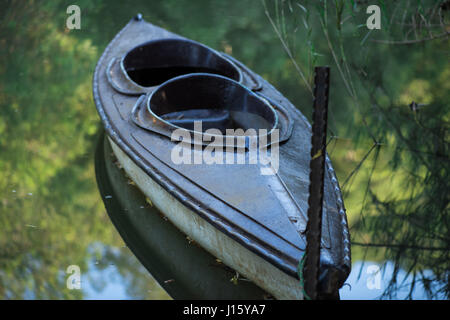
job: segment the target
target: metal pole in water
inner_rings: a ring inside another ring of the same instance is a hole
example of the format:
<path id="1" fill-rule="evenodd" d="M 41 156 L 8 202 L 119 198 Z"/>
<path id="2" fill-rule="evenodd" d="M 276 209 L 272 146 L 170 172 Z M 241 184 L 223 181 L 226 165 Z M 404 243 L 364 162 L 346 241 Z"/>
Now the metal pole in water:
<path id="1" fill-rule="evenodd" d="M 318 298 L 318 285 L 320 258 L 323 201 L 324 179 L 324 171 L 326 148 L 327 115 L 328 107 L 329 81 L 330 71 L 329 67 L 315 67 L 315 74 L 314 103 L 311 145 L 310 178 L 308 206 L 308 221 L 306 231 L 306 254 L 303 274 L 305 275 L 304 280 L 304 289 L 310 298 L 314 300 Z"/>

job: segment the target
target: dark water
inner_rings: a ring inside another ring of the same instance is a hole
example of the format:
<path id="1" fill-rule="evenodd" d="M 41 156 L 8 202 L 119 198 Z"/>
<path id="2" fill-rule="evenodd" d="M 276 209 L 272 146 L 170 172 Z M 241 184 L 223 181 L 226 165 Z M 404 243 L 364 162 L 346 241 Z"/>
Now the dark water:
<path id="1" fill-rule="evenodd" d="M 110 219 L 131 204 L 102 187 L 111 186 L 95 165 L 95 151 L 102 141 L 101 126 L 92 98 L 92 77 L 96 62 L 107 44 L 127 21 L 139 11 L 148 21 L 232 55 L 266 78 L 293 102 L 308 118 L 311 114 L 311 81 L 313 65 L 331 65 L 330 112 L 328 151 L 343 190 L 352 239 L 353 270 L 341 293 L 342 299 L 447 299 L 449 295 L 449 135 L 450 72 L 448 66 L 448 40 L 439 35 L 448 27 L 448 11 L 436 8 L 436 1 L 397 1 L 390 4 L 382 3 L 382 29 L 369 31 L 364 25 L 367 18 L 363 4 L 353 10 L 346 0 L 341 13 L 329 0 L 326 10 L 318 1 L 303 1 L 300 7 L 295 1 L 267 2 L 267 9 L 296 62 L 297 68 L 288 57 L 259 0 L 233 2 L 202 0 L 197 1 L 173 0 L 157 2 L 140 1 L 124 4 L 114 1 L 77 1 L 81 11 L 81 30 L 67 30 L 66 25 L 68 1 L 17 2 L 3 1 L 0 6 L 0 298 L 7 299 L 168 299 L 190 294 L 192 279 L 205 280 L 194 270 L 184 274 L 177 269 L 191 252 L 203 257 L 210 281 L 224 288 L 223 293 L 260 296 L 260 292 L 200 251 L 192 250 L 188 240 L 179 235 L 170 237 L 173 252 L 184 252 L 164 261 L 158 255 L 143 265 L 125 244 Z M 81 289 L 68 289 L 69 266 L 78 266 L 81 273 Z M 148 205 L 142 197 L 132 208 L 138 216 L 140 210 L 149 210 Z M 204 295 L 218 292 L 202 283 Z M 410 26 L 421 15 L 429 22 Z M 119 201 L 121 205 L 112 210 L 107 201 Z M 132 195 L 136 188 L 131 183 L 124 194 Z M 406 39 L 412 44 L 400 44 Z M 146 268 L 154 270 L 152 276 Z"/>

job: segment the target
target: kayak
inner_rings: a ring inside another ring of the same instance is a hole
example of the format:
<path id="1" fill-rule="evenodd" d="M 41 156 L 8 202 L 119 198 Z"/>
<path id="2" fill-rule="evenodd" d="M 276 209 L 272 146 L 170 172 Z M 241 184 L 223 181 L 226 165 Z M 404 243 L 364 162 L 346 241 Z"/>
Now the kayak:
<path id="1" fill-rule="evenodd" d="M 98 61 L 93 78 L 93 90 L 94 100 L 114 154 L 123 169 L 152 204 L 177 228 L 209 253 L 277 299 L 304 299 L 303 276 L 299 264 L 305 256 L 311 150 L 311 126 L 299 110 L 268 82 L 232 57 L 201 44 L 148 23 L 138 14 L 111 41 Z M 351 268 L 350 241 L 346 213 L 339 185 L 329 157 L 325 156 L 325 164 L 319 280 L 322 297 L 339 298 L 338 291 L 347 278 Z"/>

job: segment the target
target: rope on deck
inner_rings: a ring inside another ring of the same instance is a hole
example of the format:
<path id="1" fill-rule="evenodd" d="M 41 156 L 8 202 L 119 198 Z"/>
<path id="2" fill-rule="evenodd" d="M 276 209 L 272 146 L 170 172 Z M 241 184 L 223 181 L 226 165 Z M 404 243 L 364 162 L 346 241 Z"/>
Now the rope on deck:
<path id="1" fill-rule="evenodd" d="M 300 284 L 302 288 L 302 292 L 305 299 L 307 300 L 311 300 L 311 299 L 305 290 L 303 272 L 304 265 L 306 258 L 306 253 L 305 253 L 302 258 L 299 262 L 297 269 L 298 277 L 299 275 Z"/>

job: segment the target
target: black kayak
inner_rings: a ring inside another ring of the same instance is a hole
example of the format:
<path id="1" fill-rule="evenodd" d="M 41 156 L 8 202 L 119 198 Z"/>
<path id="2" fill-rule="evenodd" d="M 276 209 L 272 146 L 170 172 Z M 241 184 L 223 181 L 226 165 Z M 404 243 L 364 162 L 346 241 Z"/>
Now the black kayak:
<path id="1" fill-rule="evenodd" d="M 115 157 L 128 175 L 156 208 L 177 228 L 209 253 L 277 299 L 303 299 L 302 274 L 296 270 L 305 253 L 311 140 L 311 126 L 303 115 L 269 83 L 234 58 L 197 42 L 172 33 L 149 23 L 138 16 L 128 23 L 107 46 L 96 67 L 93 83 L 94 99 Z M 338 297 L 338 291 L 348 276 L 351 266 L 349 232 L 341 191 L 330 160 L 326 155 L 325 168 L 320 259 L 320 284 L 324 295 Z"/>

